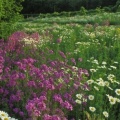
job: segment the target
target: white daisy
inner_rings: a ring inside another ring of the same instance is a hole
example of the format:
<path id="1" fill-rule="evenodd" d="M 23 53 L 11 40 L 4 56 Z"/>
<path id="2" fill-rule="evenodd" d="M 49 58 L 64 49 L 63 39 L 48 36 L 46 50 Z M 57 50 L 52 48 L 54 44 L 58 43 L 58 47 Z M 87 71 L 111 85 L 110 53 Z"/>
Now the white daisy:
<path id="1" fill-rule="evenodd" d="M 95 81 L 91 79 L 86 82 L 89 84 L 91 84 Z"/>
<path id="2" fill-rule="evenodd" d="M 76 94 L 76 96 L 79 100 L 80 99 L 82 98 L 82 94 Z"/>
<path id="3" fill-rule="evenodd" d="M 115 92 L 117 95 L 120 95 L 120 89 L 116 89 Z"/>
<path id="4" fill-rule="evenodd" d="M 6 112 L 2 111 L 0 111 L 0 116 L 7 117 L 8 117 L 8 114 Z"/>
<path id="5" fill-rule="evenodd" d="M 94 100 L 94 96 L 92 95 L 90 95 L 88 96 L 89 100 Z"/>
<path id="6" fill-rule="evenodd" d="M 112 103 L 112 105 L 116 103 L 116 99 L 114 97 L 110 96 L 109 99 L 111 105 Z"/>
<path id="7" fill-rule="evenodd" d="M 89 107 L 89 109 L 91 112 L 95 112 L 96 110 L 96 108 L 94 107 Z"/>
<path id="8" fill-rule="evenodd" d="M 82 103 L 81 100 L 77 100 L 79 99 L 75 100 L 76 103 L 81 104 Z"/>
<path id="9" fill-rule="evenodd" d="M 103 114 L 106 118 L 107 117 L 109 116 L 108 112 L 104 111 Z"/>

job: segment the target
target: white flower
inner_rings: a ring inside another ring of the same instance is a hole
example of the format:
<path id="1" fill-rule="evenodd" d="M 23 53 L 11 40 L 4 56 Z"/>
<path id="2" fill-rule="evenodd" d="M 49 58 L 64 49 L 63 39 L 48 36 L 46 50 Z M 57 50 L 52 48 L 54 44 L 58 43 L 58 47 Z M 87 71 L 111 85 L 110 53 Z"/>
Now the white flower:
<path id="1" fill-rule="evenodd" d="M 114 66 L 110 66 L 111 68 L 116 69 L 118 67 Z"/>
<path id="2" fill-rule="evenodd" d="M 91 80 L 86 81 L 88 82 L 86 83 L 91 84 L 95 81 L 91 79 Z"/>
<path id="3" fill-rule="evenodd" d="M 104 65 L 108 64 L 104 61 L 101 63 Z"/>
<path id="4" fill-rule="evenodd" d="M 0 111 L 0 120 L 19 120 L 14 118 L 9 117 L 7 113 L 3 111 Z"/>
<path id="5" fill-rule="evenodd" d="M 107 117 L 109 116 L 108 112 L 104 111 L 103 114 L 106 118 Z"/>
<path id="6" fill-rule="evenodd" d="M 91 112 L 95 112 L 96 110 L 96 108 L 94 107 L 89 107 L 89 109 Z"/>
<path id="7" fill-rule="evenodd" d="M 76 103 L 81 104 L 82 103 L 81 100 L 77 100 L 79 99 L 75 100 Z"/>
<path id="8" fill-rule="evenodd" d="M 2 115 L 1 120 L 10 120 L 8 116 L 4 116 L 4 118 Z"/>
<path id="9" fill-rule="evenodd" d="M 109 74 L 107 78 L 108 78 L 108 80 L 111 78 L 115 78 L 115 75 L 111 74 Z"/>
<path id="10" fill-rule="evenodd" d="M 101 78 L 97 79 L 97 81 L 104 81 L 102 80 L 104 79 Z"/>
<path id="11" fill-rule="evenodd" d="M 97 64 L 98 64 L 98 59 L 97 61 L 96 59 L 91 62 Z"/>
<path id="12" fill-rule="evenodd" d="M 113 81 L 119 85 L 120 83 L 120 82 L 115 81 Z"/>
<path id="13" fill-rule="evenodd" d="M 118 64 L 118 62 L 116 61 L 113 62 L 116 64 Z"/>
<path id="14" fill-rule="evenodd" d="M 83 98 L 83 102 L 87 102 L 87 99 L 85 98 Z"/>
<path id="15" fill-rule="evenodd" d="M 116 98 L 115 98 L 111 96 L 107 97 L 109 98 L 110 104 L 112 104 L 112 105 L 116 103 Z"/>
<path id="16" fill-rule="evenodd" d="M 115 92 L 117 95 L 120 95 L 120 89 L 116 89 Z"/>
<path id="17" fill-rule="evenodd" d="M 88 96 L 89 100 L 94 100 L 94 96 L 92 95 L 90 95 Z"/>
<path id="18" fill-rule="evenodd" d="M 82 94 L 76 94 L 76 96 L 79 100 L 80 99 L 82 98 Z"/>
<path id="19" fill-rule="evenodd" d="M 95 86 L 94 85 L 94 89 L 98 91 L 99 91 L 99 88 Z"/>
<path id="20" fill-rule="evenodd" d="M 13 118 L 9 117 L 9 120 L 19 120 L 14 118 Z"/>
<path id="21" fill-rule="evenodd" d="M 109 86 L 109 83 L 110 82 L 106 81 L 104 82 L 107 87 Z"/>
<path id="22" fill-rule="evenodd" d="M 105 85 L 104 81 L 99 81 L 98 84 L 100 86 L 105 86 Z"/>
<path id="23" fill-rule="evenodd" d="M 107 80 L 109 80 L 113 83 L 115 80 L 115 75 L 111 74 L 109 74 L 107 78 L 109 79 Z"/>
<path id="24" fill-rule="evenodd" d="M 114 90 L 112 88 L 108 86 L 109 89 L 112 90 Z"/>
<path id="25" fill-rule="evenodd" d="M 6 112 L 2 111 L 0 111 L 0 116 L 7 117 L 8 117 L 8 114 Z"/>
<path id="26" fill-rule="evenodd" d="M 90 72 L 96 72 L 98 70 L 96 69 L 90 69 Z"/>
<path id="27" fill-rule="evenodd" d="M 76 70 L 78 70 L 78 67 L 74 66 L 72 68 Z"/>
<path id="28" fill-rule="evenodd" d="M 106 68 L 106 66 L 104 65 L 102 66 L 100 67 L 102 68 Z"/>
<path id="29" fill-rule="evenodd" d="M 120 103 L 120 99 L 116 98 L 116 102 Z"/>
<path id="30" fill-rule="evenodd" d="M 90 37 L 93 38 L 95 38 L 95 33 L 90 33 Z"/>

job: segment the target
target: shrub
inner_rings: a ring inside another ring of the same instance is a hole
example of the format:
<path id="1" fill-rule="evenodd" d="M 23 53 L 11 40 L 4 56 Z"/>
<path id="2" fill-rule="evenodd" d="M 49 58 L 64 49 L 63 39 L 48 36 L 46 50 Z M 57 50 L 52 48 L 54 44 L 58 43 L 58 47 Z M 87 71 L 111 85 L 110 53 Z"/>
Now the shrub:
<path id="1" fill-rule="evenodd" d="M 21 2 L 23 2 L 23 0 L 16 0 L 18 1 L 14 0 L 9 0 L 11 1 L 7 0 L 0 0 L 0 11 L 1 9 L 0 16 L 0 29 L 1 27 L 0 34 L 0 38 L 7 38 L 7 36 L 9 36 L 12 32 L 16 30 L 15 26 L 14 25 L 15 22 L 19 21 L 19 20 L 23 17 L 19 14 L 22 9 Z"/>

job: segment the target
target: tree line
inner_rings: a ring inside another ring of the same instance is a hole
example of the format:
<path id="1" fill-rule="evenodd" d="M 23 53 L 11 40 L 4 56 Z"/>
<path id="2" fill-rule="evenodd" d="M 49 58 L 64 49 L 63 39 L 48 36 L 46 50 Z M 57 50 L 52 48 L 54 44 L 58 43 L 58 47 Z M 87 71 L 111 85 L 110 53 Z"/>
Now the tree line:
<path id="1" fill-rule="evenodd" d="M 101 7 L 101 8 L 106 6 L 109 7 L 110 7 L 114 9 L 115 4 L 116 6 L 117 1 L 120 1 L 120 0 L 24 0 L 23 4 L 22 2 L 23 8 L 22 13 L 25 14 L 32 14 L 47 13 L 59 12 L 66 11 L 79 11 L 82 6 L 86 8 L 85 9 L 89 10 L 90 9 L 95 9 L 97 7 Z"/>

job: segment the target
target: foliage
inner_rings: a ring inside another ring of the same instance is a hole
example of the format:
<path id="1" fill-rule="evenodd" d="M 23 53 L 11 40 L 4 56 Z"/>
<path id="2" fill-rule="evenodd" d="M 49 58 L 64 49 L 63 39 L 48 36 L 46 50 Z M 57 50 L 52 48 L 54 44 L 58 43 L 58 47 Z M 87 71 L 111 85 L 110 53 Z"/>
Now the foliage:
<path id="1" fill-rule="evenodd" d="M 79 11 L 82 6 L 86 9 L 88 10 L 89 9 L 96 9 L 94 8 L 99 7 L 101 6 L 102 8 L 106 6 L 113 6 L 115 5 L 117 0 L 96 0 L 98 1 L 94 0 L 25 0 L 23 4 L 24 9 L 22 11 L 23 14 L 32 14 L 47 13 L 59 12 L 66 11 Z"/>
<path id="2" fill-rule="evenodd" d="M 0 0 L 0 11 L 1 9 L 0 14 L 0 21 L 8 21 L 6 22 L 11 21 L 13 21 L 15 16 L 19 15 L 19 13 L 22 9 L 21 2 L 23 2 L 23 0 L 16 0 L 18 1 L 14 0 Z"/>
<path id="3" fill-rule="evenodd" d="M 80 12 L 82 15 L 86 15 L 87 11 L 84 7 L 81 7 Z"/>
<path id="4" fill-rule="evenodd" d="M 20 20 L 22 17 L 20 14 L 20 12 L 22 9 L 21 1 L 22 2 L 24 1 L 22 0 L 0 0 L 0 29 L 1 27 L 0 32 L 0 38 L 4 38 L 6 39 L 12 32 L 18 30 L 15 28 L 17 28 L 15 24 L 14 23 Z"/>

